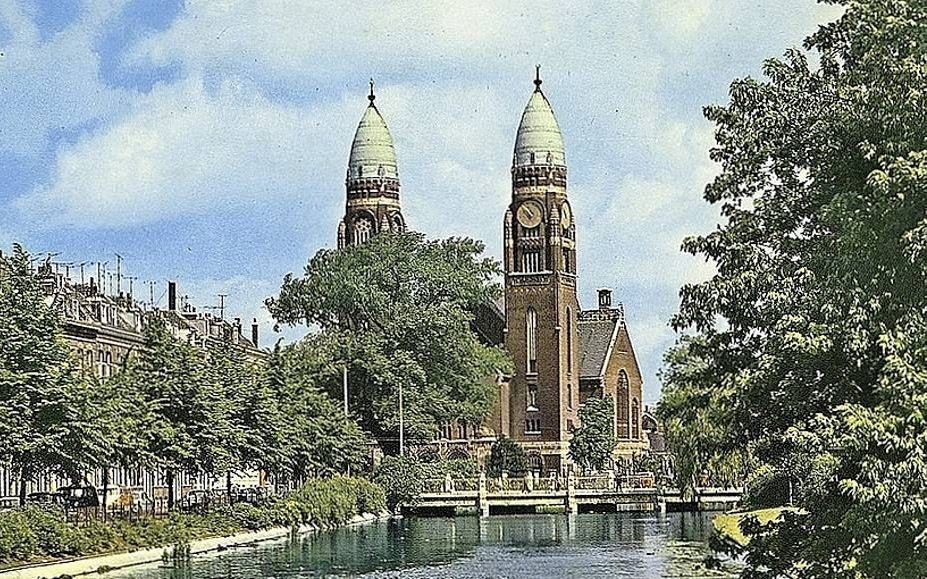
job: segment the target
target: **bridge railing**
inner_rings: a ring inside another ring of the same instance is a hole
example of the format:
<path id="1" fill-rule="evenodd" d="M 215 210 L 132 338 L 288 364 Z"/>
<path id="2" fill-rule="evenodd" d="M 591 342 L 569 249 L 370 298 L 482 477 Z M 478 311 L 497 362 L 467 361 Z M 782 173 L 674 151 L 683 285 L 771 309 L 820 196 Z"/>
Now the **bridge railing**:
<path id="1" fill-rule="evenodd" d="M 626 475 L 617 475 L 610 473 L 571 477 L 574 490 L 593 491 L 610 491 L 636 489 L 652 489 L 658 486 L 656 477 L 651 473 L 642 473 Z M 568 477 L 527 477 L 485 478 L 485 491 L 491 493 L 557 492 L 566 490 L 572 482 Z M 423 482 L 423 494 L 451 494 L 465 492 L 476 492 L 480 490 L 480 478 L 453 478 L 449 477 L 428 479 Z"/>

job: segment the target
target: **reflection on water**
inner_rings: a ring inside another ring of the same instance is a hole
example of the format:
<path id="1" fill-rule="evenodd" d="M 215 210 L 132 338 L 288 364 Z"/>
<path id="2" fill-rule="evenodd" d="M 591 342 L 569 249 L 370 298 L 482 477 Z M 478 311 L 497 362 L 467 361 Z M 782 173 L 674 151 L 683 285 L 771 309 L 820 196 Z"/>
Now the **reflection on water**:
<path id="1" fill-rule="evenodd" d="M 662 515 L 622 513 L 616 514 L 544 515 L 518 515 L 486 517 L 413 518 L 380 522 L 247 549 L 234 550 L 173 565 L 149 566 L 110 575 L 125 579 L 248 578 L 359 577 L 466 578 L 617 577 L 670 578 L 731 577 L 735 574 L 730 564 L 725 572 L 707 570 L 703 563 L 711 530 L 710 516 L 691 513 Z"/>

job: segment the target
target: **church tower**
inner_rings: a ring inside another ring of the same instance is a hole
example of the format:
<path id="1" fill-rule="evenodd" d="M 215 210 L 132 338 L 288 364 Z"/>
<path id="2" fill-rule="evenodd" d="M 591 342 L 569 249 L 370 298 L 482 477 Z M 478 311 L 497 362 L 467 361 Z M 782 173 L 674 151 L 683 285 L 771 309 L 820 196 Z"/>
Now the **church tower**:
<path id="1" fill-rule="evenodd" d="M 363 243 L 376 234 L 386 231 L 405 231 L 405 223 L 401 212 L 399 194 L 400 188 L 395 151 L 391 134 L 375 103 L 374 83 L 370 82 L 369 104 L 358 125 L 350 151 L 346 179 L 346 203 L 345 214 L 338 226 L 338 249 Z"/>
<path id="2" fill-rule="evenodd" d="M 551 105 L 542 91 L 538 68 L 534 89 L 524 110 L 517 133 L 511 171 L 513 197 L 504 218 L 504 243 L 506 346 L 516 365 L 510 386 L 510 435 L 527 449 L 532 470 L 560 471 L 567 460 L 568 442 L 577 420 L 579 400 L 579 349 L 577 324 L 579 308 L 576 292 L 576 264 L 575 225 L 567 194 L 567 172 L 563 139 Z"/>

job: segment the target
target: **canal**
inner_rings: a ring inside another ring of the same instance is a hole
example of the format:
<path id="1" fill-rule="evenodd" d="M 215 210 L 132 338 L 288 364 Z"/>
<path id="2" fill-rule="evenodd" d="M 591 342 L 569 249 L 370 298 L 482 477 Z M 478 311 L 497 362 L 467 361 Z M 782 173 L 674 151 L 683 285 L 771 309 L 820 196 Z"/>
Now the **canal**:
<path id="1" fill-rule="evenodd" d="M 182 561 L 136 568 L 105 575 L 109 579 L 261 578 L 360 577 L 371 578 L 543 578 L 552 577 L 589 578 L 598 577 L 671 578 L 734 577 L 737 571 L 729 562 L 723 571 L 707 570 L 703 561 L 710 552 L 706 543 L 712 531 L 710 515 L 702 513 L 643 514 L 639 513 L 566 515 L 502 515 L 489 517 L 405 518 L 338 530 L 245 549 L 238 549 Z"/>

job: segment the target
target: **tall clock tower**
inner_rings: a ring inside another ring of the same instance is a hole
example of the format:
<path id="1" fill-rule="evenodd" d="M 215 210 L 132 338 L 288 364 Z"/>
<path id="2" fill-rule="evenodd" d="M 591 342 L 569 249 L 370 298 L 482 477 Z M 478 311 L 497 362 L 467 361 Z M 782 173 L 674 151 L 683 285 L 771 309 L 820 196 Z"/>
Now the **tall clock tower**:
<path id="1" fill-rule="evenodd" d="M 346 178 L 346 203 L 345 216 L 338 224 L 338 248 L 359 244 L 384 231 L 405 231 L 405 222 L 401 212 L 399 195 L 400 185 L 393 140 L 386 124 L 375 103 L 374 84 L 370 82 L 369 104 L 360 121 L 351 147 Z"/>
<path id="2" fill-rule="evenodd" d="M 577 326 L 579 307 L 576 292 L 576 264 L 575 225 L 567 194 L 567 171 L 562 135 L 551 106 L 541 89 L 542 82 L 538 71 L 534 90 L 523 113 L 517 133 L 512 165 L 512 198 L 504 219 L 504 242 L 506 346 L 516 365 L 510 386 L 510 435 L 525 447 L 536 470 L 560 471 L 566 463 L 571 429 L 576 426 L 579 401 L 579 348 Z"/>

